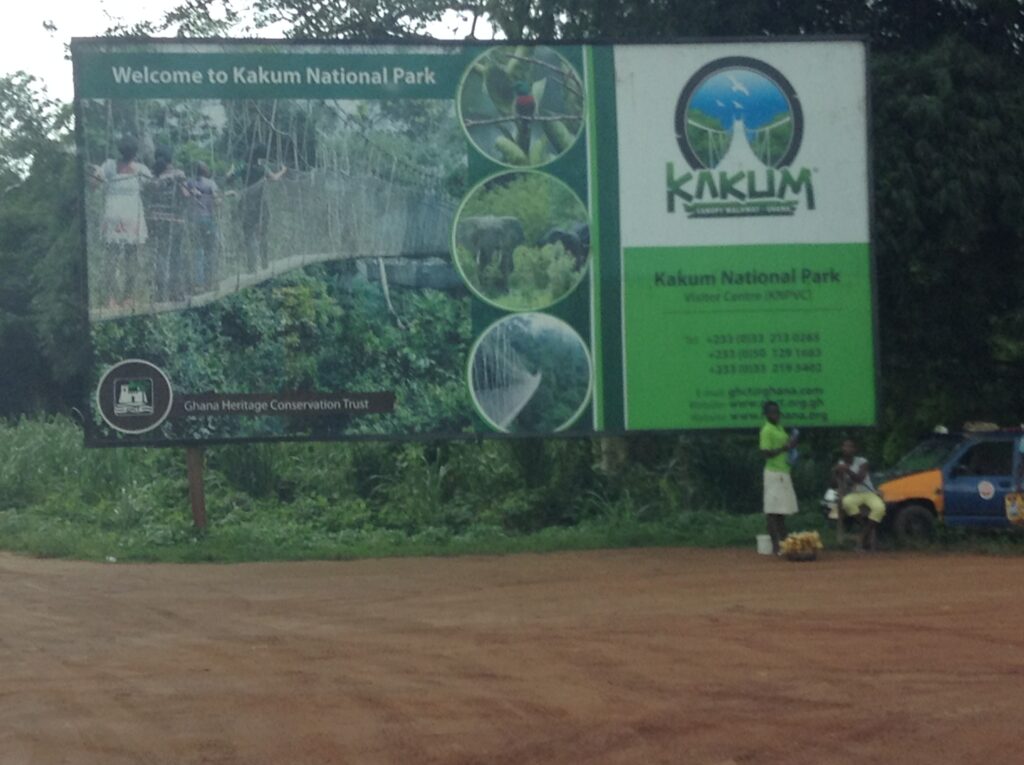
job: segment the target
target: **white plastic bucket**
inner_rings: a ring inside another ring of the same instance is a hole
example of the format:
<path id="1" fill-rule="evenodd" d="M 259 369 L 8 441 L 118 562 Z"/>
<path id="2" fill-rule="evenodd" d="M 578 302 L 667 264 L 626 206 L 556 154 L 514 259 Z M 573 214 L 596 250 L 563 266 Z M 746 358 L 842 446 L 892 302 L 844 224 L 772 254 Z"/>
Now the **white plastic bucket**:
<path id="1" fill-rule="evenodd" d="M 757 552 L 762 555 L 772 555 L 772 544 L 770 535 L 764 534 L 760 534 L 756 536 Z"/>

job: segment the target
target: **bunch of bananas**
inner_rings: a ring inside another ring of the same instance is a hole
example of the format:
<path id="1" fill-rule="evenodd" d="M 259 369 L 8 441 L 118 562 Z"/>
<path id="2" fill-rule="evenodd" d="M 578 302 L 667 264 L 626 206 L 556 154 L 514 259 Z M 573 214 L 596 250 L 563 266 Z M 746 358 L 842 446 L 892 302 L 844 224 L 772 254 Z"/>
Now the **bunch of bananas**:
<path id="1" fill-rule="evenodd" d="M 780 546 L 780 552 L 785 555 L 796 554 L 813 553 L 824 548 L 818 531 L 807 532 L 791 533 L 782 542 Z"/>

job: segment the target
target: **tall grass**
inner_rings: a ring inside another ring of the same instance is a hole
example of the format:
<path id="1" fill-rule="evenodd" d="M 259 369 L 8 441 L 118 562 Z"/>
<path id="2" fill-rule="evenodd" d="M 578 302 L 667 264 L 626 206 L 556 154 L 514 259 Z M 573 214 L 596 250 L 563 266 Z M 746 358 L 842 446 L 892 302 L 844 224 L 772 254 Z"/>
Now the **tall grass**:
<path id="1" fill-rule="evenodd" d="M 192 526 L 183 449 L 84 449 L 81 433 L 72 420 L 57 418 L 0 422 L 0 548 L 35 555 L 101 560 L 220 561 L 365 557 L 386 555 L 494 553 L 650 545 L 748 546 L 764 527 L 760 512 L 760 461 L 749 437 L 640 437 L 628 440 L 629 459 L 610 475 L 598 470 L 600 441 L 581 440 L 414 444 L 406 443 L 298 443 L 219 446 L 206 449 L 207 530 L 201 533 Z M 804 513 L 789 523 L 792 529 L 825 529 L 814 507 L 820 466 L 807 459 L 796 473 L 798 492 L 808 503 Z M 976 548 L 975 540 L 944 533 L 937 545 L 950 549 Z M 985 550 L 1006 551 L 1022 547 L 1005 535 L 985 544 Z"/>

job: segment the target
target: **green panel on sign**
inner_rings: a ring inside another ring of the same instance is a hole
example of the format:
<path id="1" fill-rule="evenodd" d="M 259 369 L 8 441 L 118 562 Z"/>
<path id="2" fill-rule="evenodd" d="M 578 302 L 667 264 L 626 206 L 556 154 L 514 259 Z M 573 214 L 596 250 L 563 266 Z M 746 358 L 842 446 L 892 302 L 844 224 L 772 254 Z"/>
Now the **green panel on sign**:
<path id="1" fill-rule="evenodd" d="M 620 244 L 618 156 L 606 148 L 618 144 L 615 88 L 600 88 L 595 86 L 591 95 L 591 122 L 592 234 L 592 253 L 594 268 L 595 365 L 598 371 L 596 398 L 599 405 L 596 426 L 598 430 L 619 431 L 624 429 L 622 402 L 621 318 L 620 313 L 621 278 L 618 254 Z M 609 47 L 591 47 L 590 52 L 589 75 L 594 84 L 615 81 L 613 50 Z"/>
<path id="2" fill-rule="evenodd" d="M 630 429 L 745 428 L 761 422 L 760 405 L 765 398 L 779 400 L 788 422 L 800 425 L 868 425 L 874 422 L 874 382 L 869 251 L 866 244 L 794 245 L 626 249 L 623 253 L 627 424 Z"/>
<path id="3" fill-rule="evenodd" d="M 388 98 L 450 98 L 469 58 L 457 49 L 439 49 L 438 54 L 417 54 L 389 52 L 376 54 L 336 53 L 288 53 L 286 47 L 266 51 L 238 53 L 193 53 L 129 52 L 107 53 L 85 50 L 75 56 L 78 75 L 76 93 L 79 98 Z"/>

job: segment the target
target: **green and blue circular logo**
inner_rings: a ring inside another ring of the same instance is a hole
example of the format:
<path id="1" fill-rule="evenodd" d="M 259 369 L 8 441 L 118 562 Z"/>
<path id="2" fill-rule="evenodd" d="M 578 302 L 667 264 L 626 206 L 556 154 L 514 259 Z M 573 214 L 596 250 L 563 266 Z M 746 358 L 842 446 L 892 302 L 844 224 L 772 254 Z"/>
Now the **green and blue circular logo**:
<path id="1" fill-rule="evenodd" d="M 732 171 L 752 169 L 760 164 L 769 168 L 779 168 L 789 166 L 799 151 L 803 133 L 803 115 L 798 96 L 786 77 L 773 67 L 756 59 L 745 57 L 725 57 L 709 63 L 696 72 L 681 92 L 676 108 L 675 125 L 678 144 L 685 158 L 694 169 L 718 169 Z"/>

